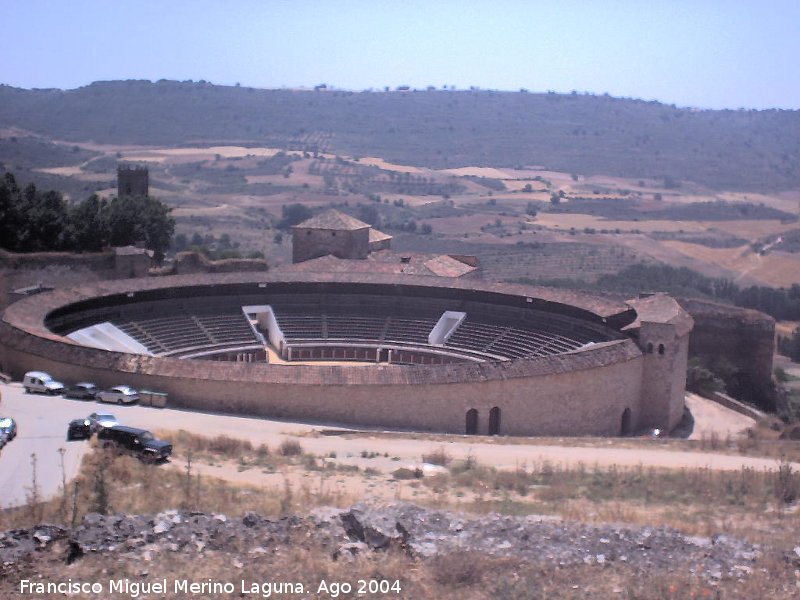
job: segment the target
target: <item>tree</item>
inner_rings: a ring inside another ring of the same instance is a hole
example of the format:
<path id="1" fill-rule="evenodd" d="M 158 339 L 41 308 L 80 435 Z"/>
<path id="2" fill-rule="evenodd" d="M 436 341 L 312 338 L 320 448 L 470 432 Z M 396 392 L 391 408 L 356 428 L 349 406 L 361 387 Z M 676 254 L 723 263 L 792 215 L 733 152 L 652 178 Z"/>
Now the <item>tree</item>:
<path id="1" fill-rule="evenodd" d="M 528 202 L 526 208 L 526 214 L 529 216 L 533 217 L 537 216 L 538 212 L 537 206 L 536 203 L 532 202 Z"/>
<path id="2" fill-rule="evenodd" d="M 358 218 L 363 221 L 373 226 L 378 226 L 380 220 L 380 216 L 378 211 L 375 205 L 361 205 L 359 208 Z"/>
<path id="3" fill-rule="evenodd" d="M 553 205 L 557 205 L 560 204 L 561 198 L 561 197 L 558 193 L 554 192 L 552 192 L 550 197 L 550 201 Z"/>
<path id="4" fill-rule="evenodd" d="M 131 245 L 139 241 L 144 241 L 146 248 L 153 250 L 157 261 L 163 258 L 164 251 L 169 248 L 175 225 L 174 219 L 170 215 L 171 209 L 156 199 L 148 196 L 125 196 L 117 198 L 113 198 L 108 205 L 109 244 L 113 246 L 120 246 Z"/>
<path id="5" fill-rule="evenodd" d="M 303 204 L 299 203 L 294 203 L 292 204 L 282 206 L 282 217 L 277 226 L 278 229 L 287 230 L 294 225 L 296 225 L 308 219 L 312 216 L 311 210 Z"/>
<path id="6" fill-rule="evenodd" d="M 10 250 L 14 250 L 18 230 L 18 216 L 16 208 L 16 204 L 18 200 L 20 191 L 17 185 L 16 180 L 12 173 L 6 173 L 2 181 L 0 181 L 0 244 Z"/>
<path id="7" fill-rule="evenodd" d="M 800 328 L 796 328 L 790 337 L 782 338 L 779 339 L 778 349 L 780 353 L 790 358 L 795 362 L 800 362 Z"/>
<path id="8" fill-rule="evenodd" d="M 694 392 L 705 396 L 709 396 L 715 392 L 725 392 L 725 383 L 711 371 L 700 359 L 694 357 L 689 360 L 687 374 L 687 381 L 686 385 L 687 389 Z"/>
<path id="9" fill-rule="evenodd" d="M 78 251 L 94 252 L 99 251 L 108 244 L 109 236 L 109 229 L 107 219 L 107 202 L 94 194 L 85 200 L 70 207 L 66 235 L 69 248 Z"/>
<path id="10" fill-rule="evenodd" d="M 33 184 L 29 184 L 21 193 L 16 195 L 16 201 L 13 209 L 16 214 L 14 218 L 17 228 L 15 232 L 16 246 L 15 250 L 25 252 L 47 251 L 60 250 L 65 248 L 64 229 L 64 224 L 67 220 L 67 206 L 60 193 L 55 191 L 39 192 Z"/>

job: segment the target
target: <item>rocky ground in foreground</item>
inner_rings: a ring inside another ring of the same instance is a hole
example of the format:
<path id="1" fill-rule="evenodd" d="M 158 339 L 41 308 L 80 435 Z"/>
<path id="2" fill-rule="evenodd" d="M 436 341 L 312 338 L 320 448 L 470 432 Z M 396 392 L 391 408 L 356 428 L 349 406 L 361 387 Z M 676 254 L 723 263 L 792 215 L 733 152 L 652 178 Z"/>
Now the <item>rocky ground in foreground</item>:
<path id="1" fill-rule="evenodd" d="M 194 512 L 166 511 L 153 516 L 89 514 L 74 530 L 49 524 L 0 533 L 0 573 L 7 576 L 42 556 L 73 563 L 93 554 L 140 564 L 157 561 L 165 554 L 178 553 L 190 556 L 212 551 L 230 553 L 233 565 L 260 556 L 280 552 L 285 545 L 301 543 L 321 549 L 335 559 L 344 562 L 357 556 L 394 549 L 422 560 L 464 551 L 509 558 L 542 568 L 622 564 L 649 574 L 679 570 L 709 581 L 747 577 L 765 549 L 730 536 L 690 537 L 668 528 L 579 524 L 541 516 L 515 517 L 496 515 L 470 515 L 426 509 L 407 503 L 395 503 L 381 506 L 358 504 L 348 509 L 319 509 L 306 516 L 271 520 L 249 512 L 242 519 Z M 800 568 L 800 546 L 782 557 L 795 568 Z"/>

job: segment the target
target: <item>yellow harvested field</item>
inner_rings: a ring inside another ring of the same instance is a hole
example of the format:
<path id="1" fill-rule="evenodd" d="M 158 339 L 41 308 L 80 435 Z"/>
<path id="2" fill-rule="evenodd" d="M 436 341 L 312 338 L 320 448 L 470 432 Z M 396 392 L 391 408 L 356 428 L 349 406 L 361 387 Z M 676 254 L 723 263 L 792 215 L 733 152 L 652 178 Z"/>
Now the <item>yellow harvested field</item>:
<path id="1" fill-rule="evenodd" d="M 459 168 L 447 169 L 440 171 L 442 172 L 452 174 L 458 176 L 465 176 L 482 177 L 496 179 L 505 179 L 514 178 L 514 175 L 513 171 L 509 172 L 495 168 L 487 167 L 463 167 Z"/>
<path id="2" fill-rule="evenodd" d="M 229 204 L 222 204 L 215 206 L 204 207 L 198 206 L 173 208 L 172 215 L 177 217 L 188 216 L 200 216 L 204 215 L 208 216 L 212 215 L 217 217 L 221 213 L 230 212 L 231 208 Z"/>
<path id="3" fill-rule="evenodd" d="M 80 176 L 82 173 L 80 166 L 70 166 L 66 167 L 61 167 L 47 168 L 35 169 L 36 171 L 44 173 L 68 177 Z"/>
<path id="4" fill-rule="evenodd" d="M 245 175 L 245 178 L 248 184 L 255 184 L 266 183 L 279 184 L 284 182 L 287 180 L 281 175 Z M 321 177 L 317 178 L 321 181 L 322 179 Z"/>
<path id="5" fill-rule="evenodd" d="M 458 234 L 478 232 L 483 225 L 495 225 L 496 219 L 500 219 L 503 224 L 511 224 L 515 225 L 521 219 L 514 217 L 503 217 L 485 214 L 475 214 L 469 215 L 436 219 L 432 221 L 436 233 L 449 234 Z"/>
<path id="6" fill-rule="evenodd" d="M 776 286 L 787 287 L 793 284 L 800 284 L 800 256 L 778 253 L 765 255 L 759 267 L 750 274 L 767 283 Z"/>
<path id="7" fill-rule="evenodd" d="M 391 203 L 397 200 L 403 200 L 404 204 L 414 207 L 421 206 L 441 201 L 441 197 L 437 196 L 416 196 L 394 193 L 388 193 L 386 194 L 380 194 L 382 199 L 387 200 Z"/>
<path id="8" fill-rule="evenodd" d="M 668 232 L 682 232 L 702 233 L 707 229 L 698 222 L 657 220 L 647 221 L 626 221 L 608 220 L 589 215 L 574 214 L 539 213 L 534 222 L 549 228 L 567 229 L 574 228 L 579 231 L 585 228 L 606 229 L 613 230 L 617 229 L 628 232 L 635 229 L 647 233 L 659 231 Z"/>
<path id="9" fill-rule="evenodd" d="M 513 179 L 504 179 L 503 182 L 508 190 L 515 191 L 521 191 L 526 185 L 530 185 L 535 192 L 545 192 L 547 189 L 545 185 L 538 181 L 529 181 Z"/>
<path id="10" fill-rule="evenodd" d="M 138 160 L 150 162 L 161 162 L 173 157 L 182 158 L 203 159 L 214 158 L 217 154 L 226 159 L 235 158 L 241 158 L 249 156 L 262 158 L 271 157 L 280 152 L 295 155 L 303 155 L 298 151 L 288 151 L 277 148 L 259 147 L 225 146 L 213 146 L 209 147 L 191 147 L 171 148 L 141 149 L 129 150 L 122 152 L 122 160 Z"/>
<path id="11" fill-rule="evenodd" d="M 358 164 L 361 164 L 371 166 L 376 166 L 384 170 L 399 172 L 418 173 L 428 172 L 426 170 L 411 166 L 401 165 L 390 163 L 378 157 L 366 157 L 358 159 Z"/>
<path id="12" fill-rule="evenodd" d="M 731 270 L 758 280 L 768 285 L 779 286 L 788 286 L 794 283 L 800 283 L 800 256 L 776 253 L 763 256 L 753 252 L 749 245 L 726 249 L 710 248 L 700 245 L 676 241 L 665 241 L 664 245 L 676 250 L 687 256 Z"/>
<path id="13" fill-rule="evenodd" d="M 778 220 L 729 220 L 725 221 L 720 221 L 704 222 L 708 228 L 715 228 L 726 232 L 732 235 L 753 241 L 770 235 L 774 235 L 793 230 L 800 229 L 800 223 L 796 222 L 784 223 Z"/>
<path id="14" fill-rule="evenodd" d="M 778 321 L 775 326 L 776 334 L 782 336 L 791 336 L 795 330 L 797 330 L 800 326 L 800 321 Z"/>
<path id="15" fill-rule="evenodd" d="M 712 248 L 701 245 L 678 241 L 665 241 L 663 244 L 677 250 L 685 255 L 728 268 L 739 271 L 748 270 L 755 267 L 761 257 L 754 253 L 748 244 L 734 248 Z"/>
<path id="16" fill-rule="evenodd" d="M 718 198 L 731 202 L 745 202 L 755 204 L 763 204 L 769 207 L 787 212 L 791 214 L 797 215 L 800 208 L 797 199 L 790 196 L 784 196 L 780 194 L 774 195 L 761 194 L 750 192 L 745 193 L 741 192 L 724 192 L 717 194 Z"/>

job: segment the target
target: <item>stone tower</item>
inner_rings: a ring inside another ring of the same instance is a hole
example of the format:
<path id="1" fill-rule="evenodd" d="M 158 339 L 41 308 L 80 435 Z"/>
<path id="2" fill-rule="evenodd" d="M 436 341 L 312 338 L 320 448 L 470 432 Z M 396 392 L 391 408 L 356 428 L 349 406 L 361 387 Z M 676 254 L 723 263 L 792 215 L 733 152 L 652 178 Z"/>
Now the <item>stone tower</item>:
<path id="1" fill-rule="evenodd" d="M 117 172 L 117 193 L 118 197 L 129 196 L 149 196 L 149 172 L 147 167 L 132 166 L 125 166 L 119 165 Z"/>
<path id="2" fill-rule="evenodd" d="M 668 432 L 679 423 L 683 415 L 688 356 L 689 336 L 694 324 L 690 315 L 672 298 L 666 294 L 658 293 L 627 302 L 637 311 L 638 319 L 631 327 L 637 328 L 638 345 L 644 356 L 643 361 L 641 411 L 638 420 L 638 428 L 658 428 Z"/>

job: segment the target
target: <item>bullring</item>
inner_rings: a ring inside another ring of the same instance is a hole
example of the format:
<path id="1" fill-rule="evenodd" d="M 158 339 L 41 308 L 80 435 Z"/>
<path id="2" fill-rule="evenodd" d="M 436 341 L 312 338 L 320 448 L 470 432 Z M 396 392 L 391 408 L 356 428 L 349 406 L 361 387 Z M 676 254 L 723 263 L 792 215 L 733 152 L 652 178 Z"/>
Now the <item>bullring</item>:
<path id="1" fill-rule="evenodd" d="M 25 298 L 7 308 L 0 323 L 0 359 L 2 370 L 17 376 L 36 367 L 67 381 L 91 379 L 102 385 L 124 384 L 168 393 L 171 405 L 185 408 L 353 425 L 461 433 L 517 435 L 617 435 L 652 426 L 670 430 L 682 417 L 688 338 L 693 322 L 672 298 L 661 294 L 624 301 L 553 289 L 413 276 L 273 272 L 215 274 L 107 281 L 84 287 L 60 289 Z M 103 323 L 115 323 L 143 343 L 144 352 L 108 351 L 80 344 L 67 335 Z M 446 312 L 465 315 L 446 340 L 433 341 L 422 334 Z M 233 314 L 254 324 L 252 343 L 240 344 L 222 317 Z M 186 333 L 170 333 L 169 322 L 184 322 L 207 333 L 208 345 Z M 281 365 L 264 361 L 265 348 L 282 358 Z M 312 364 L 321 359 L 335 364 Z"/>

